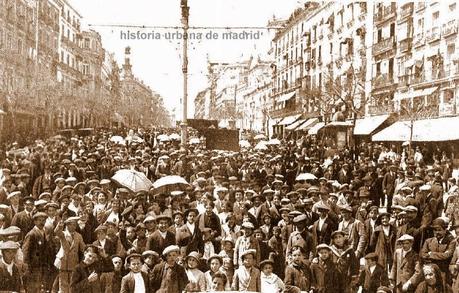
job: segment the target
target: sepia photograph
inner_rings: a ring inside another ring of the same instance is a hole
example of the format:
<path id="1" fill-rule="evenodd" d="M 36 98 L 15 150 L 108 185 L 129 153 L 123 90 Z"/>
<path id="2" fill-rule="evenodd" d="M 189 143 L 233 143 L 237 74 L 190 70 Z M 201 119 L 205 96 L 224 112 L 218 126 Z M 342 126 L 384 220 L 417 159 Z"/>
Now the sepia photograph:
<path id="1" fill-rule="evenodd" d="M 225 293 L 459 293 L 459 0 L 399 1 L 213 0 L 0 0 L 0 293 Z"/>

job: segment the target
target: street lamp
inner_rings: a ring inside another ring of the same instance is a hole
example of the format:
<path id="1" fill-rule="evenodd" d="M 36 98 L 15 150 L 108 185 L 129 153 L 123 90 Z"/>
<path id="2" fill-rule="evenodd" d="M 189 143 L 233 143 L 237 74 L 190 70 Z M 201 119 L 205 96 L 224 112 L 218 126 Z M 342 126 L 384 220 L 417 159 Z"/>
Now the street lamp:
<path id="1" fill-rule="evenodd" d="M 186 148 L 187 146 L 187 86 L 188 78 L 187 80 L 188 62 L 187 49 L 188 43 L 187 36 L 188 26 L 189 12 L 189 8 L 187 4 L 188 0 L 181 0 L 181 12 L 182 16 L 183 36 L 183 54 L 182 52 L 183 58 L 182 68 L 183 78 L 183 116 L 181 126 L 181 142 L 183 147 Z"/>

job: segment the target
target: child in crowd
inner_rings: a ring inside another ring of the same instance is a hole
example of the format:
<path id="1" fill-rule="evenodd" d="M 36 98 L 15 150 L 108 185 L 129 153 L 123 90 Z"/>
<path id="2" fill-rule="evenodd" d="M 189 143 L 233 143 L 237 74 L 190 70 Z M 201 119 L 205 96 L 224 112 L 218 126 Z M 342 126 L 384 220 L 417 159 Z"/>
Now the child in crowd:
<path id="1" fill-rule="evenodd" d="M 126 261 L 129 265 L 130 272 L 122 278 L 121 287 L 121 292 L 150 292 L 149 282 L 149 278 L 147 273 L 141 271 L 142 267 L 141 255 L 137 253 L 133 253 L 127 257 Z"/>
<path id="2" fill-rule="evenodd" d="M 293 292 L 302 291 L 309 291 L 311 283 L 311 273 L 309 268 L 304 264 L 305 252 L 303 248 L 299 246 L 294 246 L 292 249 L 291 259 L 291 263 L 286 267 L 284 280 L 287 293 L 293 290 Z"/>
<path id="3" fill-rule="evenodd" d="M 215 274 L 219 272 L 223 264 L 223 258 L 217 255 L 212 255 L 208 260 L 208 265 L 210 269 L 204 274 L 205 278 L 205 286 L 206 290 L 211 290 L 212 285 L 213 283 L 212 278 Z"/>
<path id="4" fill-rule="evenodd" d="M 257 252 L 255 249 L 248 249 L 242 253 L 241 257 L 242 261 L 242 265 L 236 270 L 233 279 L 232 290 L 237 291 L 249 291 L 260 292 L 261 288 L 260 272 L 254 265 Z"/>
<path id="5" fill-rule="evenodd" d="M 209 260 L 209 258 L 215 254 L 215 248 L 213 243 L 211 233 L 212 235 L 212 230 L 209 228 L 205 228 L 203 229 L 202 230 L 202 234 L 204 245 L 204 250 L 203 257 L 201 257 L 205 260 Z"/>
<path id="6" fill-rule="evenodd" d="M 284 284 L 282 280 L 275 274 L 273 272 L 274 265 L 274 261 L 273 261 L 269 259 L 264 261 L 263 260 L 260 264 L 261 274 L 260 278 L 261 280 L 261 292 L 274 293 L 283 292 L 284 288 Z"/>
<path id="7" fill-rule="evenodd" d="M 186 291 L 193 292 L 206 291 L 205 277 L 204 273 L 200 270 L 198 268 L 200 261 L 200 256 L 198 252 L 192 251 L 185 259 L 185 263 L 186 273 L 188 277 L 189 282 L 186 288 Z"/>
<path id="8" fill-rule="evenodd" d="M 314 292 L 332 293 L 337 292 L 344 292 L 344 284 L 342 276 L 333 262 L 331 254 L 332 254 L 331 248 L 325 244 L 321 244 L 317 246 L 317 250 L 319 255 L 318 262 L 313 262 L 311 266 L 311 286 Z"/>
<path id="9" fill-rule="evenodd" d="M 378 255 L 374 252 L 366 255 L 365 258 L 366 266 L 365 264 L 365 269 L 361 271 L 359 279 L 359 283 L 362 287 L 362 293 L 375 293 L 380 286 L 388 286 L 389 284 L 388 275 L 386 271 L 378 262 Z"/>

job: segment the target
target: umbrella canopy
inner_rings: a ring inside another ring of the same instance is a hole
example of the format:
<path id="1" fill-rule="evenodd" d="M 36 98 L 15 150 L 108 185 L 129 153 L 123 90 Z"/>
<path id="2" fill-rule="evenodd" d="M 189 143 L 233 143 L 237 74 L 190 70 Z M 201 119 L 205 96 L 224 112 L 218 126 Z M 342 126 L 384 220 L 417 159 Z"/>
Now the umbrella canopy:
<path id="1" fill-rule="evenodd" d="M 133 170 L 123 169 L 116 172 L 115 174 L 111 179 L 119 184 L 124 187 L 125 187 L 133 192 L 145 191 L 149 191 L 153 185 L 151 181 L 146 177 L 144 173 Z"/>
<path id="2" fill-rule="evenodd" d="M 268 141 L 267 144 L 270 145 L 279 145 L 281 144 L 280 140 L 276 139 L 272 139 Z"/>
<path id="3" fill-rule="evenodd" d="M 141 137 L 137 136 L 133 136 L 131 139 L 131 142 L 136 143 L 143 143 L 144 141 Z"/>
<path id="4" fill-rule="evenodd" d="M 189 142 L 191 144 L 199 144 L 200 143 L 200 139 L 198 138 L 191 138 Z"/>
<path id="5" fill-rule="evenodd" d="M 296 181 L 311 180 L 316 180 L 317 178 L 314 174 L 308 173 L 303 173 L 299 174 L 296 178 Z"/>
<path id="6" fill-rule="evenodd" d="M 154 182 L 153 185 L 154 188 L 156 193 L 178 191 L 182 191 L 187 187 L 189 186 L 189 183 L 183 178 L 179 176 L 175 175 L 170 175 L 172 176 L 166 176 L 159 179 Z"/>
<path id="7" fill-rule="evenodd" d="M 266 138 L 265 135 L 261 134 L 259 134 L 255 136 L 254 139 L 257 140 L 262 140 Z"/>
<path id="8" fill-rule="evenodd" d="M 164 134 L 159 135 L 157 136 L 157 140 L 161 141 L 162 142 L 168 141 L 170 140 L 168 136 Z"/>
<path id="9" fill-rule="evenodd" d="M 174 134 L 169 135 L 169 139 L 174 140 L 180 140 L 181 138 L 182 137 L 178 134 L 176 133 L 172 133 Z"/>
<path id="10" fill-rule="evenodd" d="M 112 136 L 110 139 L 111 142 L 122 144 L 125 142 L 124 138 L 120 136 Z"/>
<path id="11" fill-rule="evenodd" d="M 266 142 L 262 141 L 260 142 L 256 145 L 254 149 L 257 150 L 268 150 L 268 148 L 266 144 Z"/>
<path id="12" fill-rule="evenodd" d="M 245 148 L 250 148 L 251 146 L 251 144 L 246 140 L 243 140 L 239 141 L 239 143 L 240 147 Z"/>

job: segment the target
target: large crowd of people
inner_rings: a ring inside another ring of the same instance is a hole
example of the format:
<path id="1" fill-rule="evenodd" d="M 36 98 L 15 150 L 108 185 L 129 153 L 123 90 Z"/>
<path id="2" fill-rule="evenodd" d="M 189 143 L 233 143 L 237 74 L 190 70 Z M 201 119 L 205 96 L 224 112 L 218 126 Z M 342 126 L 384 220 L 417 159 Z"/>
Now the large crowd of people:
<path id="1" fill-rule="evenodd" d="M 374 293 L 389 292 L 437 293 L 459 292 L 459 192 L 451 160 L 443 153 L 434 153 L 428 165 L 421 149 L 405 147 L 402 152 L 396 152 L 394 147 L 367 143 L 358 152 L 328 147 L 308 138 L 270 144 L 267 149 L 246 148 L 237 152 L 206 149 L 203 144 L 193 144 L 184 149 L 177 140 L 158 139 L 159 134 L 170 134 L 173 129 L 124 133 L 125 141 L 111 139 L 120 130 L 99 130 L 87 136 L 57 137 L 36 141 L 25 147 L 15 143 L 8 145 L 1 155 L 0 200 L 0 292 L 160 292 L 167 293 L 219 291 L 351 293 L 356 292 Z M 140 171 L 152 182 L 169 175 L 179 175 L 190 184 L 136 191 L 112 179 L 116 172 L 123 169 Z"/>

